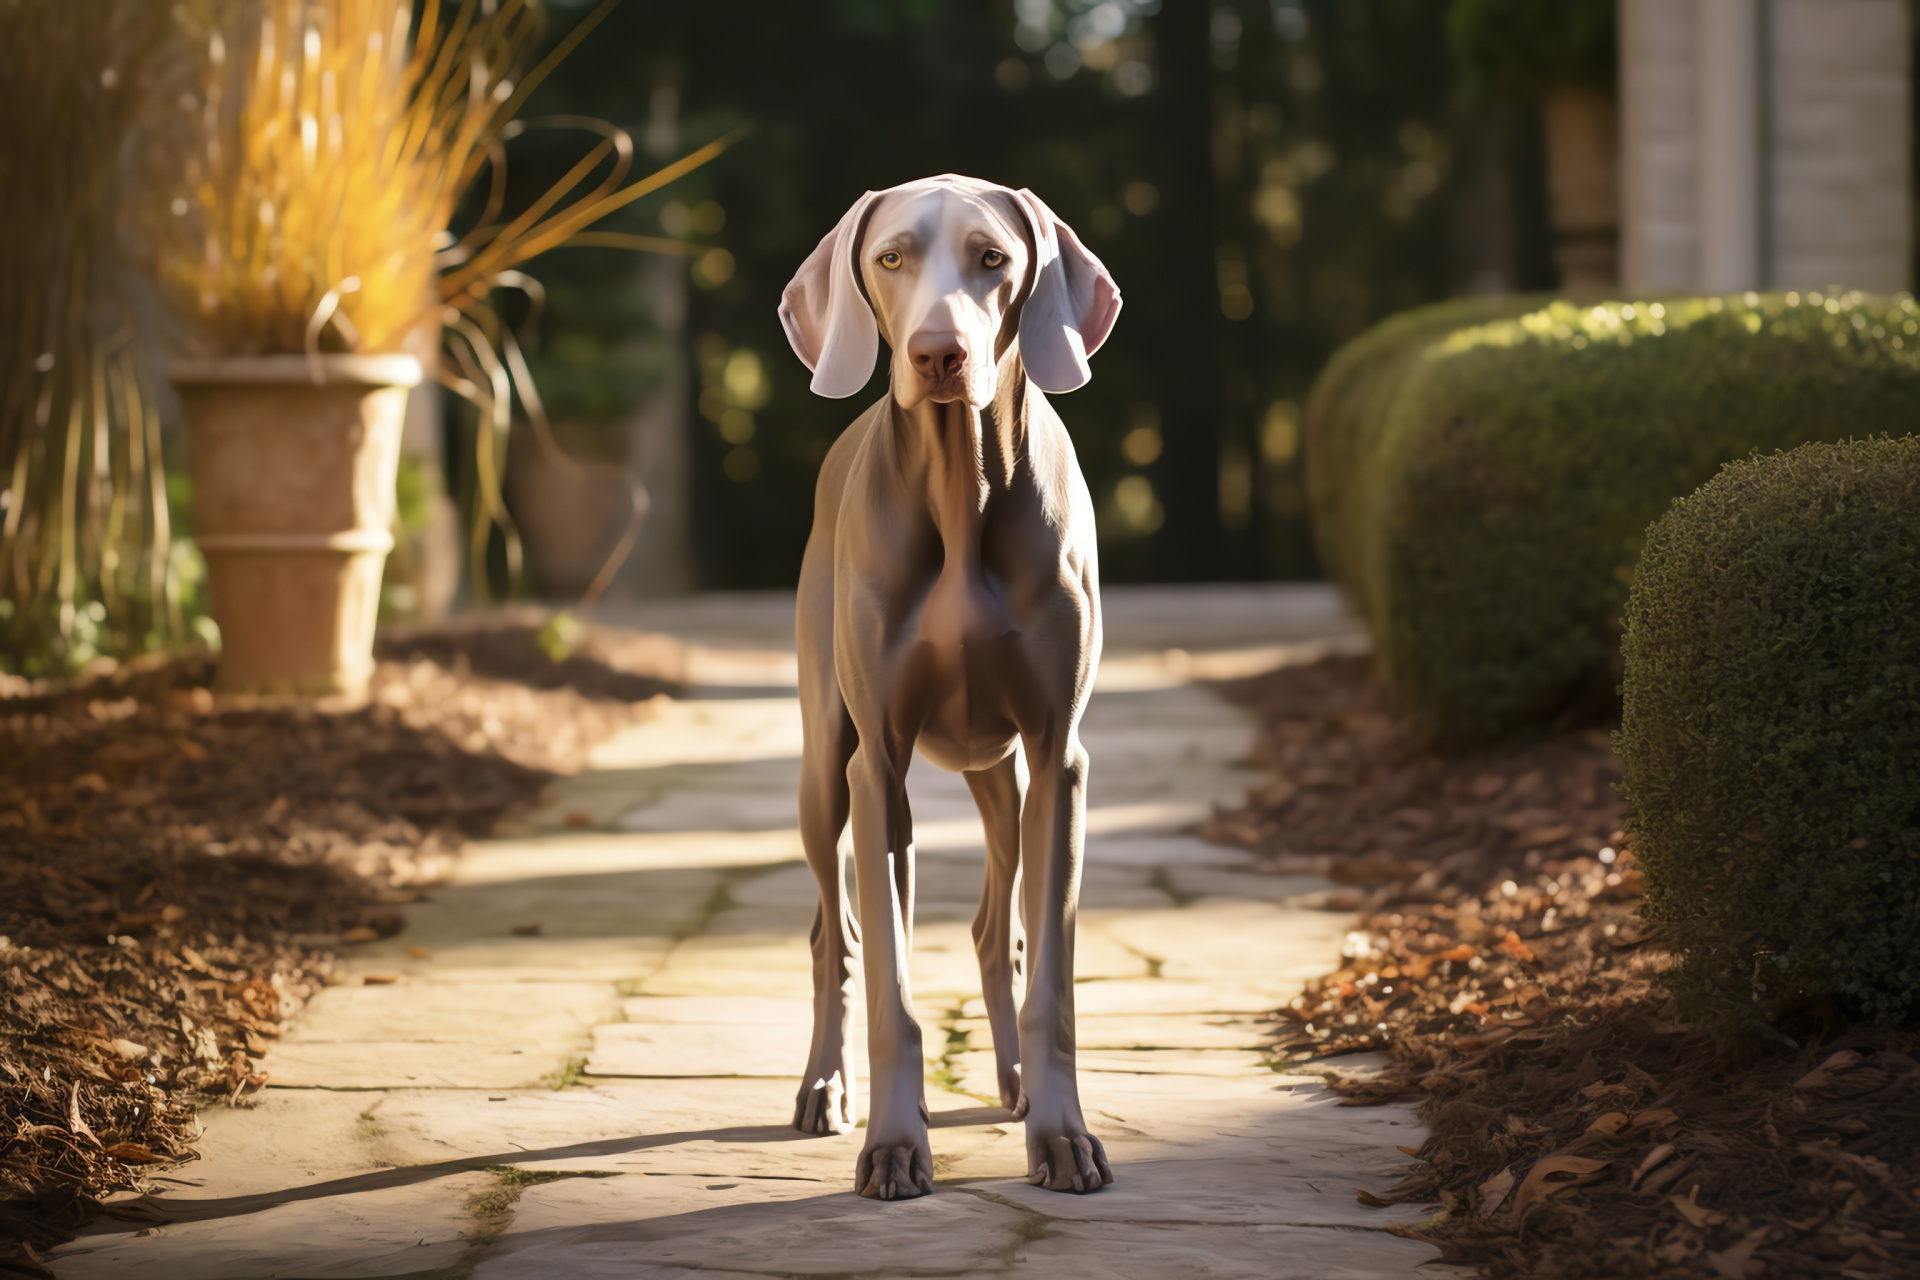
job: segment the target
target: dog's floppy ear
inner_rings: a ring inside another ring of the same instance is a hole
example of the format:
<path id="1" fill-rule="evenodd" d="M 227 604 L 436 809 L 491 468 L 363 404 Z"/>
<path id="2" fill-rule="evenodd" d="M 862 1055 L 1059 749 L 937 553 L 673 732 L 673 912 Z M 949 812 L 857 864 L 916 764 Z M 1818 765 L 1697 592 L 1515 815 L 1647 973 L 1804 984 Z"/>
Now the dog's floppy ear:
<path id="1" fill-rule="evenodd" d="M 1030 190 L 1022 189 L 1013 194 L 1029 224 L 1034 240 L 1034 284 L 1020 316 L 1018 338 L 1021 361 L 1030 380 L 1045 393 L 1065 393 L 1085 385 L 1092 375 L 1087 360 L 1106 340 L 1121 308 L 1120 292 L 1101 261 L 1083 246 L 1074 232 Z"/>
<path id="2" fill-rule="evenodd" d="M 843 398 L 857 393 L 871 377 L 878 354 L 878 332 L 874 314 L 857 277 L 855 259 L 866 218 L 879 193 L 869 191 L 860 197 L 802 265 L 784 292 L 778 314 L 796 355 L 813 373 L 811 391 L 829 398 Z"/>

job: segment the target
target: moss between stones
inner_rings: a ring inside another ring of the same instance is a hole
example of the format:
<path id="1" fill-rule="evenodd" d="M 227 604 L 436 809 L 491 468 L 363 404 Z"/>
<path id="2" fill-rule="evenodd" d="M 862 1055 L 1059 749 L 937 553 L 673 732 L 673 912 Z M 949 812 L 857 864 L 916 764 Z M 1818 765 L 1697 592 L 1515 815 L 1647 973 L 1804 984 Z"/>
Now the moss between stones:
<path id="1" fill-rule="evenodd" d="M 1447 304 L 1393 318 L 1337 354 L 1309 400 L 1306 425 L 1309 483 L 1320 554 L 1371 622 L 1384 672 L 1403 706 L 1444 744 L 1467 745 L 1535 726 L 1603 717 L 1617 706 L 1619 619 L 1647 525 L 1726 462 L 1756 451 L 1910 427 L 1920 416 L 1920 314 L 1910 298 L 1751 295 L 1588 306 L 1503 301 Z"/>
<path id="2" fill-rule="evenodd" d="M 1746 1009 L 1804 992 L 1837 999 L 1853 1012 L 1911 1022 L 1920 1012 L 1920 439 L 1814 445 L 1730 466 L 1651 528 L 1626 614 L 1624 716 L 1618 737 L 1650 916 L 1667 924 L 1684 957 L 1672 981 L 1687 1011 Z"/>

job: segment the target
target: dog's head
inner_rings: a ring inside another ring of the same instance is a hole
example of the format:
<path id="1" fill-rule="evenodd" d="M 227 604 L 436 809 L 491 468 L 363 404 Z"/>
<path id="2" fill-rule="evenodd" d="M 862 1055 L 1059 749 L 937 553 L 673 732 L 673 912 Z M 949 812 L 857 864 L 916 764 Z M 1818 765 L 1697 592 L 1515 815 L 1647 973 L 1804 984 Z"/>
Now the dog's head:
<path id="1" fill-rule="evenodd" d="M 1001 356 L 1014 341 L 1028 378 L 1043 392 L 1067 392 L 1084 385 L 1091 375 L 1086 359 L 1104 342 L 1121 307 L 1119 292 L 1102 264 L 1034 193 L 948 174 L 861 196 L 808 258 L 784 293 L 779 314 L 795 353 L 813 371 L 812 390 L 835 399 L 857 393 L 871 375 L 882 332 L 892 349 L 892 394 L 904 408 L 928 399 L 985 408 L 996 395 Z"/>

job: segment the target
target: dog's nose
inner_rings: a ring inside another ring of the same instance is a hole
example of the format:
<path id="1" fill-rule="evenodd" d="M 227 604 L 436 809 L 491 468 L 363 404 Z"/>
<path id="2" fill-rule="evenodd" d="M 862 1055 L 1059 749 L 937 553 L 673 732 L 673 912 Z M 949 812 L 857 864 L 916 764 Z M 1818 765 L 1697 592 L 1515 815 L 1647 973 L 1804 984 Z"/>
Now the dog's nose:
<path id="1" fill-rule="evenodd" d="M 958 373 L 966 363 L 968 352 L 965 344 L 957 333 L 920 333 L 909 342 L 909 355 L 916 372 L 934 381 Z"/>

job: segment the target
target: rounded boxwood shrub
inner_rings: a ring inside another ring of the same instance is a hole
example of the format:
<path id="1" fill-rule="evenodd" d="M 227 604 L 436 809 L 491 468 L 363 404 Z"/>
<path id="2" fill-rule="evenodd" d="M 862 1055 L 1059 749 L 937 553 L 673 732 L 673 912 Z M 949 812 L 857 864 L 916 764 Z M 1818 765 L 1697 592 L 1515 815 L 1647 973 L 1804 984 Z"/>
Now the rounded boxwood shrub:
<path id="1" fill-rule="evenodd" d="M 1398 387 L 1429 347 L 1457 331 L 1534 311 L 1550 300 L 1537 295 L 1513 297 L 1459 299 L 1408 310 L 1391 316 L 1336 350 L 1312 387 L 1304 414 L 1307 436 L 1304 460 L 1317 550 L 1336 578 L 1352 588 L 1361 581 L 1358 562 L 1333 565 L 1333 559 L 1358 548 L 1358 541 L 1329 534 L 1365 517 L 1348 506 L 1365 503 L 1366 496 L 1358 485 L 1347 482 L 1359 460 L 1369 455 Z"/>
<path id="2" fill-rule="evenodd" d="M 1337 355 L 1308 403 L 1305 431 L 1315 537 L 1322 557 L 1371 624 L 1382 669 L 1403 707 L 1446 745 L 1468 745 L 1539 725 L 1609 717 L 1617 706 L 1619 620 L 1646 528 L 1672 501 L 1710 479 L 1722 463 L 1750 454 L 1857 434 L 1907 431 L 1920 417 L 1920 312 L 1911 299 L 1788 293 L 1575 306 L 1560 301 L 1513 315 L 1450 325 L 1440 308 L 1389 321 Z"/>
<path id="3" fill-rule="evenodd" d="M 1837 997 L 1859 1013 L 1911 1021 L 1920 1013 L 1920 441 L 1910 437 L 1816 445 L 1730 465 L 1651 528 L 1626 612 L 1623 724 L 1617 736 L 1650 915 L 1666 924 L 1683 957 L 1672 983 L 1690 1011 L 1745 1006 L 1797 990 Z"/>

